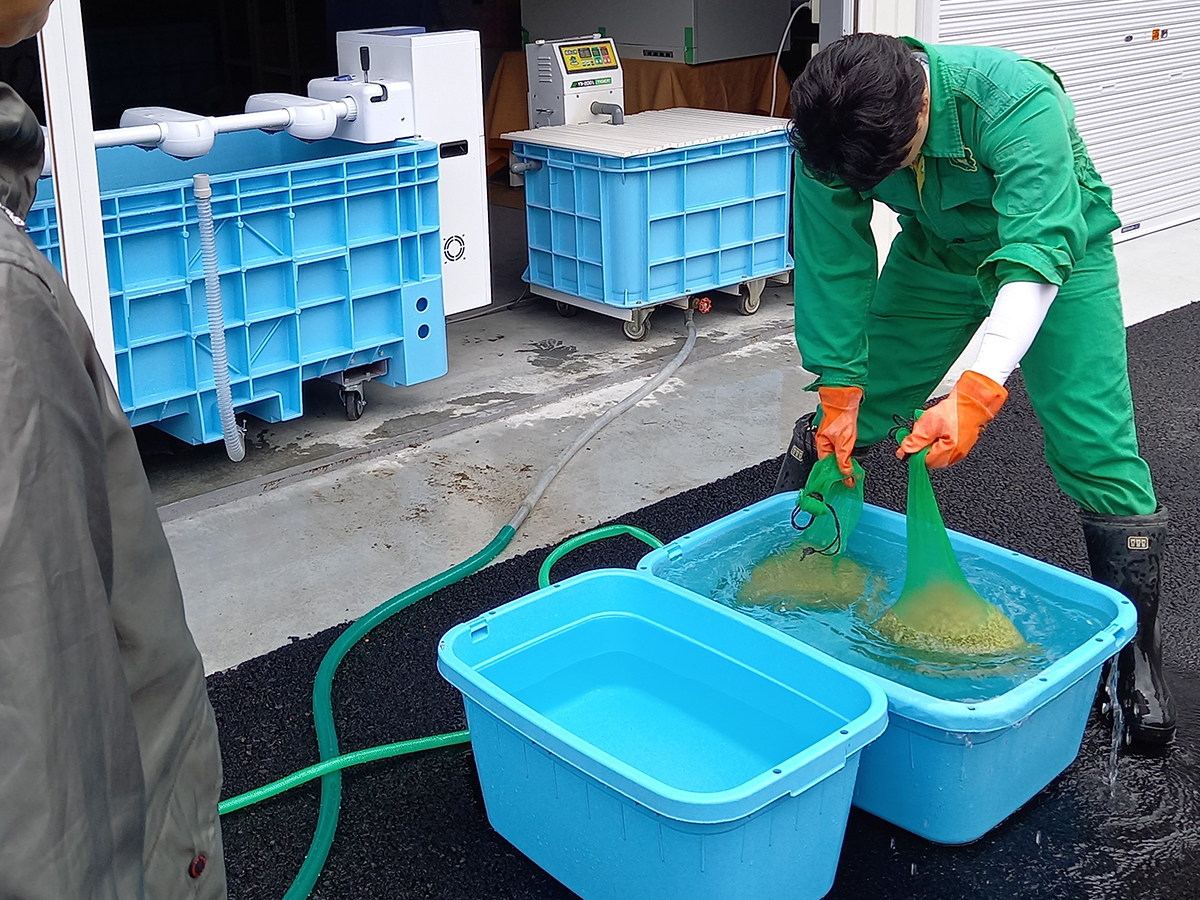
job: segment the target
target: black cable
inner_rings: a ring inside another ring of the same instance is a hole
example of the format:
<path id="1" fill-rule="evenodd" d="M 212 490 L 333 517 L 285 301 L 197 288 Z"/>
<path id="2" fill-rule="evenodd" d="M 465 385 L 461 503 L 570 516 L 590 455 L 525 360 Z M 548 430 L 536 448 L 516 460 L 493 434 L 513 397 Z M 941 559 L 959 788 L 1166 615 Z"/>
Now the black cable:
<path id="1" fill-rule="evenodd" d="M 915 426 L 915 418 L 906 419 L 896 413 L 893 417 L 894 426 L 888 432 L 890 438 L 899 442 L 897 438 L 898 432 L 902 430 L 912 431 Z"/>
<path id="2" fill-rule="evenodd" d="M 526 300 L 534 296 L 527 288 L 519 297 L 501 306 L 492 306 L 476 312 L 461 314 L 453 314 L 446 319 L 449 324 L 456 324 L 514 309 Z"/>
<path id="3" fill-rule="evenodd" d="M 802 558 L 815 554 L 830 556 L 837 556 L 842 550 L 842 531 L 839 518 L 835 509 L 824 498 L 820 493 L 812 492 L 808 496 L 817 500 L 823 504 L 833 518 L 835 529 L 834 539 L 825 548 L 807 547 L 803 548 L 801 552 Z M 796 517 L 799 512 L 804 511 L 801 506 L 797 505 L 791 514 L 791 523 L 794 528 L 802 533 L 816 521 L 816 516 L 810 512 L 810 520 L 803 526 L 796 524 Z"/>

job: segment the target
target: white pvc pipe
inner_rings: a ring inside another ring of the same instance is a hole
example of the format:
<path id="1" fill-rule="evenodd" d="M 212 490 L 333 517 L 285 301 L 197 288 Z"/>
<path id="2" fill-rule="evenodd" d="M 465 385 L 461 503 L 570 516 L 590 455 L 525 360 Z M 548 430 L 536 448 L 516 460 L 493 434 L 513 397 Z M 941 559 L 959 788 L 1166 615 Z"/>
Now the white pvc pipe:
<path id="1" fill-rule="evenodd" d="M 163 140 L 164 132 L 160 125 L 147 125 L 96 131 L 94 135 L 96 148 L 102 148 L 129 145 L 157 145 Z"/>
<path id="2" fill-rule="evenodd" d="M 297 116 L 296 107 L 284 107 L 277 109 L 207 118 L 216 134 L 258 130 L 278 131 L 286 128 L 294 122 Z M 167 129 L 164 125 L 152 124 L 95 131 L 95 147 L 102 148 L 131 145 L 148 146 L 158 146 L 166 139 Z M 351 118 L 358 111 L 345 101 L 328 101 L 338 119 Z"/>
<path id="3" fill-rule="evenodd" d="M 212 117 L 213 126 L 216 133 L 228 133 L 258 129 L 273 130 L 282 130 L 294 120 L 294 113 L 292 108 L 286 107 L 275 110 L 264 110 L 259 112 L 235 114 L 219 117 Z"/>

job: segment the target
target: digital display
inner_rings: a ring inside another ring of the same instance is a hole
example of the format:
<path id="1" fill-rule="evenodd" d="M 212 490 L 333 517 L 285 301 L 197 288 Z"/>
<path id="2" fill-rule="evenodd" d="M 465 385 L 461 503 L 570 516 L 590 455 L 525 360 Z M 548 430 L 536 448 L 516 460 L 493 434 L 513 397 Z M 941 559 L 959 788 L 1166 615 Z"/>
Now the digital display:
<path id="1" fill-rule="evenodd" d="M 571 74 L 614 69 L 618 68 L 617 57 L 611 41 L 581 44 L 563 45 L 560 49 L 567 72 Z"/>

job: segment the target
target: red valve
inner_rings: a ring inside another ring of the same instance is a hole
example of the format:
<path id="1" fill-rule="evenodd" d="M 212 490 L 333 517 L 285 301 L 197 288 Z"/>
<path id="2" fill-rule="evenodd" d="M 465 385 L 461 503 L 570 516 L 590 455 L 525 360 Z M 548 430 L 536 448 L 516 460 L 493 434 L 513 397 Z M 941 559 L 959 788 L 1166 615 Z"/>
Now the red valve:
<path id="1" fill-rule="evenodd" d="M 710 312 L 713 306 L 712 301 L 708 296 L 701 296 L 696 299 L 695 304 L 696 311 L 702 314 L 706 314 Z"/>

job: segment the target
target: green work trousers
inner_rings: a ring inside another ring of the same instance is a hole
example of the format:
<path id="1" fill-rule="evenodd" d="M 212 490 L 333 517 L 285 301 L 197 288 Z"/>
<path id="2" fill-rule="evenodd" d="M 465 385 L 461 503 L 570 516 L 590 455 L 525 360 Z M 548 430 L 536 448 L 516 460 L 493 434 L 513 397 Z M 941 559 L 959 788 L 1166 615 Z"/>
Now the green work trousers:
<path id="1" fill-rule="evenodd" d="M 1045 456 L 1060 488 L 1085 510 L 1106 515 L 1139 515 L 1153 513 L 1157 507 L 1149 467 L 1139 455 L 1127 365 L 1125 336 L 1116 262 L 1110 235 L 1091 243 L 1058 294 L 1020 367 L 1032 405 L 1044 432 Z M 968 247 L 940 242 L 933 247 L 920 226 L 909 226 L 895 240 L 879 280 L 868 318 L 868 384 L 859 416 L 859 447 L 869 446 L 886 438 L 897 414 L 906 417 L 923 405 L 969 342 L 989 310 L 980 292 Z"/>

